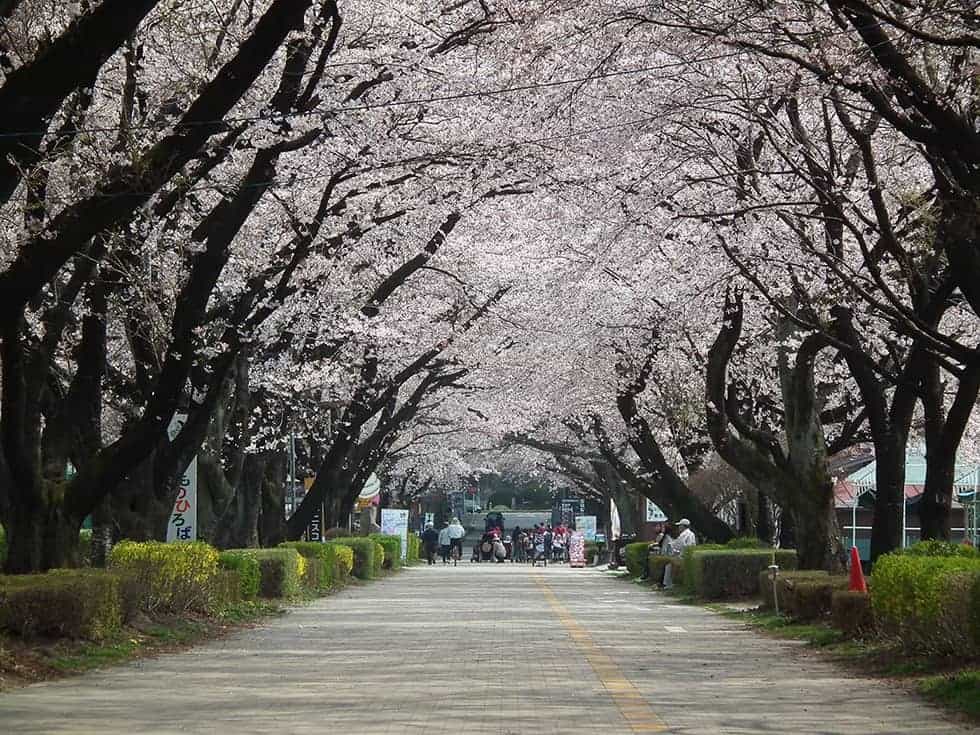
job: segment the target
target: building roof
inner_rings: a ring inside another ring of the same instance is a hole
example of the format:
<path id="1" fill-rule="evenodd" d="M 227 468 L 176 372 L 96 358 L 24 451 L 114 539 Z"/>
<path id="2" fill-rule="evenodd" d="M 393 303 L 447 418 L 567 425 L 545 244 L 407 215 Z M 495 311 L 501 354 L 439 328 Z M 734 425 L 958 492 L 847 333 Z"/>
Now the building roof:
<path id="1" fill-rule="evenodd" d="M 868 499 L 873 496 L 875 488 L 876 462 L 872 459 L 856 469 L 835 485 L 835 506 L 840 507 L 852 507 L 856 498 L 868 493 Z M 926 470 L 924 451 L 920 448 L 907 451 L 905 470 L 905 500 L 913 502 L 923 493 Z M 973 497 L 980 482 L 980 466 L 974 463 L 958 462 L 954 474 L 954 494 L 953 505 L 958 507 L 957 497 L 964 499 Z"/>

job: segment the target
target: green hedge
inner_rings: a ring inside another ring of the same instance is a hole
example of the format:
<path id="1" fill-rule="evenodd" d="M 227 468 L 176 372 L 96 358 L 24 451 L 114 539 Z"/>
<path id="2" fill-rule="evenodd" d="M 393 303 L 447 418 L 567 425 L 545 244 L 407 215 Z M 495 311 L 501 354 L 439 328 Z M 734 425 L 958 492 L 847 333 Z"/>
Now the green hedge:
<path id="1" fill-rule="evenodd" d="M 372 539 L 368 539 L 375 544 L 375 551 L 373 560 L 374 562 L 374 576 L 376 577 L 381 575 L 386 561 L 386 552 L 384 547 L 378 542 Z"/>
<path id="2" fill-rule="evenodd" d="M 242 577 L 238 570 L 221 568 L 211 581 L 210 608 L 209 612 L 217 613 L 243 600 L 243 588 Z"/>
<path id="3" fill-rule="evenodd" d="M 301 580 L 305 564 L 304 559 L 295 549 L 287 548 L 274 548 L 272 549 L 249 549 L 235 550 L 252 556 L 258 561 L 260 570 L 260 580 L 259 595 L 264 598 L 294 598 L 301 592 Z"/>
<path id="4" fill-rule="evenodd" d="M 222 569 L 237 572 L 239 576 L 240 586 L 240 598 L 244 600 L 251 600 L 258 597 L 261 579 L 261 574 L 259 562 L 248 550 L 228 550 L 219 553 L 219 565 Z"/>
<path id="5" fill-rule="evenodd" d="M 779 598 L 778 602 L 780 611 L 785 612 L 791 608 L 793 603 L 791 599 L 792 591 L 798 583 L 823 583 L 831 579 L 829 573 L 823 570 L 786 570 L 780 569 L 778 577 L 777 593 Z M 772 609 L 774 604 L 773 586 L 769 571 L 760 571 L 758 577 L 760 598 L 762 608 Z"/>
<path id="6" fill-rule="evenodd" d="M 708 548 L 700 546 L 692 546 L 685 549 L 682 559 L 684 568 L 683 576 L 685 587 L 692 593 L 704 599 L 713 600 L 754 595 L 759 593 L 759 575 L 774 561 L 782 569 L 795 569 L 797 565 L 796 550 L 772 549 L 746 549 Z"/>
<path id="7" fill-rule="evenodd" d="M 648 570 L 647 566 L 650 542 L 636 542 L 628 544 L 624 547 L 624 553 L 627 569 L 631 577 L 635 578 L 648 576 Z"/>
<path id="8" fill-rule="evenodd" d="M 875 626 L 869 593 L 845 590 L 839 590 L 832 593 L 831 610 L 831 620 L 834 627 L 842 631 L 849 637 L 856 638 L 873 634 Z"/>
<path id="9" fill-rule="evenodd" d="M 663 580 L 664 572 L 664 568 L 668 565 L 672 566 L 671 579 L 672 586 L 683 586 L 684 582 L 684 569 L 683 560 L 679 557 L 666 556 L 655 553 L 650 553 L 648 559 L 647 565 L 649 580 L 653 583 L 659 583 Z"/>
<path id="10" fill-rule="evenodd" d="M 207 612 L 212 608 L 211 595 L 213 579 L 218 571 L 219 551 L 203 542 L 181 543 L 143 542 L 122 541 L 112 549 L 109 560 L 110 568 L 127 577 L 124 587 L 127 595 L 127 603 L 147 613 L 159 613 L 180 614 L 187 611 Z"/>
<path id="11" fill-rule="evenodd" d="M 871 602 L 876 624 L 880 633 L 899 642 L 908 650 L 943 655 L 980 655 L 980 558 L 972 555 L 925 556 L 913 554 L 886 554 L 876 561 L 871 578 Z"/>
<path id="12" fill-rule="evenodd" d="M 101 640 L 118 631 L 123 621 L 123 609 L 119 576 L 102 570 L 55 570 L 46 574 L 22 575 L 0 577 L 0 629 L 22 636 L 39 635 Z"/>
<path id="13" fill-rule="evenodd" d="M 307 559 L 304 583 L 309 588 L 316 591 L 324 591 L 329 589 L 337 583 L 336 556 L 332 547 L 328 544 L 317 542 L 287 542 L 280 544 L 280 548 L 293 548 Z"/>
<path id="14" fill-rule="evenodd" d="M 412 532 L 408 532 L 408 548 L 406 561 L 410 563 L 419 561 L 421 549 L 421 540 L 417 533 Z"/>
<path id="15" fill-rule="evenodd" d="M 353 550 L 349 547 L 342 544 L 338 544 L 331 542 L 326 542 L 323 545 L 332 559 L 334 571 L 334 579 L 337 584 L 346 584 L 352 575 L 354 556 Z"/>
<path id="16" fill-rule="evenodd" d="M 802 621 L 811 621 L 823 619 L 831 615 L 833 593 L 841 591 L 847 591 L 849 579 L 845 576 L 839 575 L 828 575 L 821 579 L 798 580 L 787 588 L 785 613 L 792 618 Z"/>
<path id="17" fill-rule="evenodd" d="M 387 569 L 397 569 L 401 564 L 401 537 L 393 535 L 378 534 L 370 534 L 369 538 L 380 544 L 383 548 L 383 567 Z"/>
<path id="18" fill-rule="evenodd" d="M 354 562 L 352 572 L 354 576 L 360 579 L 370 579 L 374 578 L 383 561 L 383 555 L 380 560 L 376 560 L 378 549 L 383 553 L 383 548 L 378 544 L 369 538 L 363 537 L 334 537 L 331 541 L 351 548 L 354 554 Z"/>
<path id="19" fill-rule="evenodd" d="M 915 543 L 909 547 L 891 552 L 897 555 L 941 557 L 951 556 L 955 557 L 980 558 L 980 550 L 968 545 L 938 540 L 928 540 Z"/>

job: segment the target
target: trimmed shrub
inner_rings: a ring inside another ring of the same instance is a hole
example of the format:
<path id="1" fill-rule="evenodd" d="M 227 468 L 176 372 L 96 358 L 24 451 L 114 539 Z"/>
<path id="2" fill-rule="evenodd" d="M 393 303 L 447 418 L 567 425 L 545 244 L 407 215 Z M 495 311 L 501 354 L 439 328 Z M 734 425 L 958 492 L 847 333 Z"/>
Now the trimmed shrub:
<path id="1" fill-rule="evenodd" d="M 306 560 L 306 566 L 304 578 L 304 584 L 310 589 L 318 591 L 325 591 L 334 585 L 336 575 L 334 550 L 327 545 L 319 542 L 286 542 L 279 545 L 283 548 L 295 548 Z"/>
<path id="2" fill-rule="evenodd" d="M 672 567 L 671 576 L 671 581 L 674 586 L 684 586 L 684 565 L 682 559 L 678 557 L 666 556 L 659 554 L 651 553 L 648 558 L 648 570 L 649 580 L 653 583 L 659 583 L 663 580 L 665 567 L 669 565 Z"/>
<path id="3" fill-rule="evenodd" d="M 421 541 L 419 535 L 413 532 L 408 532 L 408 546 L 406 562 L 410 563 L 420 561 Z"/>
<path id="4" fill-rule="evenodd" d="M 729 540 L 725 545 L 726 548 L 735 549 L 772 549 L 771 545 L 764 541 L 756 537 L 737 537 Z"/>
<path id="5" fill-rule="evenodd" d="M 221 568 L 211 581 L 210 612 L 216 613 L 234 604 L 242 601 L 242 581 L 240 573 L 236 570 Z"/>
<path id="6" fill-rule="evenodd" d="M 806 621 L 813 621 L 828 617 L 831 613 L 832 605 L 832 596 L 835 591 L 847 591 L 849 579 L 845 576 L 837 575 L 829 575 L 823 579 L 799 580 L 788 589 L 786 613 L 797 620 Z"/>
<path id="7" fill-rule="evenodd" d="M 849 637 L 855 638 L 871 634 L 874 630 L 874 621 L 870 595 L 864 592 L 845 590 L 837 590 L 832 593 L 831 612 L 832 625 L 843 632 Z"/>
<path id="8" fill-rule="evenodd" d="M 785 571 L 781 569 L 778 576 L 778 584 L 779 608 L 781 612 L 786 612 L 793 604 L 790 598 L 792 590 L 797 583 L 818 582 L 831 579 L 829 573 L 823 570 L 793 570 Z M 762 608 L 772 609 L 774 600 L 772 581 L 768 570 L 759 572 L 759 591 Z"/>
<path id="9" fill-rule="evenodd" d="M 980 557 L 980 550 L 968 545 L 938 540 L 928 540 L 916 543 L 903 549 L 897 550 L 891 553 L 899 555 L 926 556 L 933 557 L 937 556 L 944 557 L 948 556 L 974 558 Z"/>
<path id="10" fill-rule="evenodd" d="M 22 636 L 40 635 L 101 640 L 118 631 L 123 621 L 123 609 L 119 576 L 102 570 L 55 570 L 45 574 L 8 576 L 0 577 L 0 629 Z"/>
<path id="11" fill-rule="evenodd" d="M 238 572 L 240 584 L 240 600 L 252 600 L 258 596 L 261 578 L 260 566 L 258 560 L 247 550 L 228 550 L 219 553 L 219 566 L 224 570 Z"/>
<path id="12" fill-rule="evenodd" d="M 384 567 L 386 556 L 385 548 L 379 543 L 369 538 L 375 546 L 375 551 L 373 559 L 374 565 L 374 577 L 380 576 Z"/>
<path id="13" fill-rule="evenodd" d="M 272 549 L 246 549 L 241 552 L 251 554 L 258 561 L 260 569 L 260 580 L 259 595 L 264 598 L 293 598 L 300 594 L 301 582 L 306 566 L 304 559 L 295 548 L 274 548 Z"/>
<path id="14" fill-rule="evenodd" d="M 219 551 L 203 542 L 181 543 L 143 542 L 122 541 L 113 548 L 109 558 L 110 568 L 129 578 L 126 588 L 128 593 L 138 595 L 140 599 L 128 602 L 144 612 L 178 614 L 191 610 L 206 613 L 210 607 L 210 583 L 218 571 Z"/>
<path id="15" fill-rule="evenodd" d="M 398 536 L 381 534 L 369 534 L 369 538 L 380 544 L 383 548 L 383 567 L 386 569 L 397 569 L 401 564 L 401 538 Z"/>
<path id="16" fill-rule="evenodd" d="M 370 579 L 376 576 L 376 552 L 380 547 L 377 543 L 366 537 L 338 537 L 331 540 L 335 543 L 349 547 L 353 553 L 353 561 L 352 572 L 354 576 L 360 579 Z"/>
<path id="17" fill-rule="evenodd" d="M 904 554 L 887 554 L 877 560 L 871 578 L 871 600 L 876 626 L 884 636 L 896 639 L 908 650 L 943 655 L 980 655 L 980 594 L 980 558 L 969 556 L 927 556 Z"/>
<path id="18" fill-rule="evenodd" d="M 627 569 L 631 577 L 635 578 L 648 576 L 648 570 L 647 566 L 649 554 L 650 542 L 636 542 L 625 545 L 624 550 L 625 561 Z"/>
<path id="19" fill-rule="evenodd" d="M 956 543 L 938 540 L 929 540 L 916 543 L 903 549 L 895 550 L 894 554 L 902 555 L 940 557 L 956 557 L 980 559 L 980 550 L 965 543 Z"/>
<path id="20" fill-rule="evenodd" d="M 333 560 L 334 576 L 335 583 L 346 583 L 351 576 L 354 562 L 354 553 L 352 549 L 346 545 L 328 542 L 323 544 L 326 550 Z"/>
<path id="21" fill-rule="evenodd" d="M 710 600 L 757 595 L 759 591 L 759 575 L 774 561 L 782 569 L 795 569 L 797 565 L 796 550 L 772 549 L 716 549 L 693 546 L 685 549 L 683 557 L 684 570 L 683 575 L 685 587 L 699 597 Z"/>

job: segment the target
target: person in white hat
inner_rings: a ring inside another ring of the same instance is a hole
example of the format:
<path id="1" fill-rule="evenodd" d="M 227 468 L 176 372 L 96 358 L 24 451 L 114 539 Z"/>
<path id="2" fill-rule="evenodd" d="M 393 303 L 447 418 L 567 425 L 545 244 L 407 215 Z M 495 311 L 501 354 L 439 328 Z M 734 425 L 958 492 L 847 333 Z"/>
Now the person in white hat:
<path id="1" fill-rule="evenodd" d="M 697 544 L 697 540 L 695 534 L 690 528 L 690 521 L 686 518 L 682 518 L 675 524 L 679 531 L 677 538 L 670 543 L 673 555 L 682 555 L 685 548 Z"/>

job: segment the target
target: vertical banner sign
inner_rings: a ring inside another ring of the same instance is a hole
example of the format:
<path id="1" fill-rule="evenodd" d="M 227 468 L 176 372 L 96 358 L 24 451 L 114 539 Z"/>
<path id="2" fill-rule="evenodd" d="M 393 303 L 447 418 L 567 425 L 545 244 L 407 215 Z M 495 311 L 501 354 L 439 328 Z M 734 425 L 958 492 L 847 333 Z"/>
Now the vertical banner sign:
<path id="1" fill-rule="evenodd" d="M 667 516 L 658 506 L 648 499 L 646 501 L 646 522 L 651 523 L 661 523 L 667 521 Z"/>
<path id="2" fill-rule="evenodd" d="M 435 516 L 434 512 L 426 512 L 424 515 L 424 521 L 425 525 L 434 524 Z"/>
<path id="3" fill-rule="evenodd" d="M 409 511 L 406 509 L 395 509 L 383 508 L 381 512 L 380 525 L 382 534 L 397 536 L 401 538 L 401 555 L 403 561 L 407 558 Z"/>
<path id="4" fill-rule="evenodd" d="M 585 555 L 585 534 L 581 530 L 577 530 L 571 533 L 569 541 L 569 558 L 571 567 L 584 567 L 586 562 Z"/>
<path id="5" fill-rule="evenodd" d="M 575 526 L 576 530 L 582 532 L 586 541 L 594 541 L 597 527 L 597 518 L 593 515 L 582 515 L 575 517 Z"/>
<path id="6" fill-rule="evenodd" d="M 307 538 L 309 542 L 319 543 L 323 541 L 322 532 L 322 524 L 321 520 L 322 516 L 322 508 L 318 507 L 315 511 L 311 519 L 307 529 Z"/>
<path id="7" fill-rule="evenodd" d="M 180 479 L 178 491 L 173 510 L 167 525 L 167 542 L 195 541 L 197 537 L 197 460 L 195 456 L 184 471 Z M 180 432 L 187 420 L 187 415 L 178 413 L 173 416 L 168 429 L 168 437 L 171 442 Z"/>

